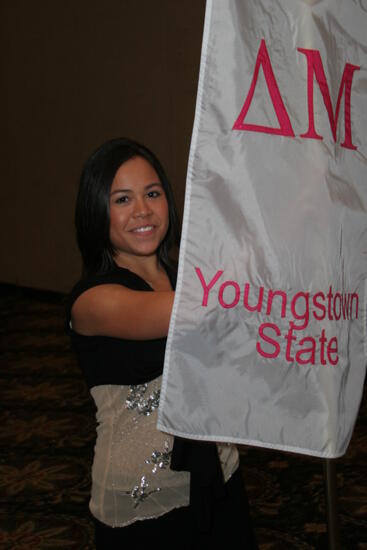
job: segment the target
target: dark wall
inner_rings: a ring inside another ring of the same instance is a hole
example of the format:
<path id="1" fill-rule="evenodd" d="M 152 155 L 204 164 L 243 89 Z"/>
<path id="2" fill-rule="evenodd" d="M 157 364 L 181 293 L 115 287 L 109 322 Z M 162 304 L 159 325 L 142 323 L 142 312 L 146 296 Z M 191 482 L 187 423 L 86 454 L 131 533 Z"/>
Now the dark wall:
<path id="1" fill-rule="evenodd" d="M 16 0 L 2 3 L 0 8 L 1 66 L 1 130 L 2 147 L 0 240 L 2 253 L 0 281 L 38 288 L 66 291 L 79 275 L 80 263 L 74 237 L 73 212 L 78 180 L 82 164 L 91 151 L 106 139 L 123 135 L 139 140 L 154 150 L 166 168 L 174 187 L 179 206 L 182 210 L 187 161 L 194 114 L 205 4 L 203 0 L 34 0 Z"/>

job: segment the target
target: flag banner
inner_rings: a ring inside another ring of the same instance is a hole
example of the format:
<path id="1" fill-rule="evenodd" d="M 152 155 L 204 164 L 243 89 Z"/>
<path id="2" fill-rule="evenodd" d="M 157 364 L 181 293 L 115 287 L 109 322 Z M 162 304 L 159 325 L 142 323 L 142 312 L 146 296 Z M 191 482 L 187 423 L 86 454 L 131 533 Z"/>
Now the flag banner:
<path id="1" fill-rule="evenodd" d="M 189 161 L 177 289 L 167 345 L 158 424 L 158 429 L 187 438 L 262 446 L 330 458 L 342 455 L 348 446 L 360 405 L 366 368 L 367 183 L 367 0 L 255 0 L 213 0 L 207 1 L 196 112 Z"/>

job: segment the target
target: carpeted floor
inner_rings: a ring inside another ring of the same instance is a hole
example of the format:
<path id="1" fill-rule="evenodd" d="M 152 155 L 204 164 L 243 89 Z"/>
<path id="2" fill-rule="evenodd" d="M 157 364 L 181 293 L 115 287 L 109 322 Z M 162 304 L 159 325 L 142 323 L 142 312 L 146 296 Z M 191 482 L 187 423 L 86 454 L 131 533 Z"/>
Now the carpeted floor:
<path id="1" fill-rule="evenodd" d="M 1 335 L 0 402 L 0 549 L 13 550 L 45 549 L 80 550 L 94 549 L 92 524 L 88 513 L 89 475 L 95 435 L 94 407 L 69 346 L 69 342 L 63 328 L 63 297 L 55 294 L 30 291 L 2 284 L 0 288 Z M 253 448 L 241 448 L 241 465 L 250 500 L 256 532 L 261 550 L 286 549 L 327 549 L 323 462 L 317 459 Z M 367 550 L 367 401 L 365 397 L 348 453 L 337 464 L 340 526 L 343 550 Z"/>

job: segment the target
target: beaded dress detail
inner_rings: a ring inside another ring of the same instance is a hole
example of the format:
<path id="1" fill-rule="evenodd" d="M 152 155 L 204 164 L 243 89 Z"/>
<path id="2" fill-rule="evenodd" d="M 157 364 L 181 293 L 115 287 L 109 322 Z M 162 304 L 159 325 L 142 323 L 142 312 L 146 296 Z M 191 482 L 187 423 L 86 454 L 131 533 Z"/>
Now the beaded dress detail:
<path id="1" fill-rule="evenodd" d="M 106 385 L 93 387 L 91 391 L 97 407 L 97 440 L 92 475 L 93 481 L 90 508 L 97 519 L 111 526 L 124 526 L 138 519 L 146 519 L 159 516 L 179 506 L 189 505 L 189 472 L 172 472 L 169 468 L 173 442 L 173 437 L 158 431 L 156 427 L 161 377 L 148 383 L 128 386 Z M 122 524 L 119 518 L 124 518 Z"/>

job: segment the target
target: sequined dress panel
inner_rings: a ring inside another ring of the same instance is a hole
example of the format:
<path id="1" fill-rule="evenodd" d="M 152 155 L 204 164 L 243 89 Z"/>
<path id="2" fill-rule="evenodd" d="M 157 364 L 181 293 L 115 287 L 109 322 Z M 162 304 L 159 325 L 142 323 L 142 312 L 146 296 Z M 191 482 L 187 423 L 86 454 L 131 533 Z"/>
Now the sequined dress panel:
<path id="1" fill-rule="evenodd" d="M 157 430 L 156 426 L 161 380 L 161 376 L 150 382 L 133 386 L 102 385 L 92 388 L 91 392 L 97 407 L 97 439 L 92 474 L 92 492 L 90 504 L 91 513 L 98 519 L 109 526 L 124 526 L 136 521 L 160 516 L 174 508 L 189 505 L 189 492 L 190 474 L 186 472 L 176 472 L 169 469 L 173 441 L 173 437 Z"/>

